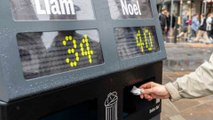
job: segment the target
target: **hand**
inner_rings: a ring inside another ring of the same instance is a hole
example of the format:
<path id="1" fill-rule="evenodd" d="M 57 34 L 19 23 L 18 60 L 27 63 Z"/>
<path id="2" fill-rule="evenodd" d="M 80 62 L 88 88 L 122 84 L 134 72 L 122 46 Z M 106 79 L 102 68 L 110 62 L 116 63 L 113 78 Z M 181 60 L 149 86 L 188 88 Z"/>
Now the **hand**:
<path id="1" fill-rule="evenodd" d="M 160 99 L 167 99 L 171 96 L 170 95 L 165 86 L 157 83 L 151 82 L 144 84 L 139 87 L 139 88 L 143 90 L 143 94 L 140 95 L 141 99 L 145 98 L 146 99 L 150 101 L 153 99 L 159 98 Z"/>

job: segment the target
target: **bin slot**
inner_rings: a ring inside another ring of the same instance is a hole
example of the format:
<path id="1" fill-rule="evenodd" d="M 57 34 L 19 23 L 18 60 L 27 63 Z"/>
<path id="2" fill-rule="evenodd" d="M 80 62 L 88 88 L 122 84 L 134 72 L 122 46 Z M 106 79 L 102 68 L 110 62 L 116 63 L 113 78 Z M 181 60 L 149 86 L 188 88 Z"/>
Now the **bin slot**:
<path id="1" fill-rule="evenodd" d="M 144 80 L 135 84 L 130 85 L 124 88 L 123 97 L 124 95 L 123 100 L 123 118 L 126 118 L 131 115 L 135 113 L 140 112 L 146 111 L 151 107 L 156 104 L 155 100 L 150 101 L 143 99 L 142 99 L 138 96 L 137 96 L 134 95 L 130 92 L 133 87 L 134 86 L 138 87 L 143 84 L 150 81 L 154 81 L 154 78 L 152 78 L 150 79 Z"/>

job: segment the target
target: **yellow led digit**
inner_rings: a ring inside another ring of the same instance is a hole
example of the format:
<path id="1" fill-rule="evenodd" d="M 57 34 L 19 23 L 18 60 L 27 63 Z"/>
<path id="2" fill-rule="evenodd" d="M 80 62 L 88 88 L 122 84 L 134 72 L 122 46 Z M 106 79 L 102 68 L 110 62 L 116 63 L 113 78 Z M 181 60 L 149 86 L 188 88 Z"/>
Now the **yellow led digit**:
<path id="1" fill-rule="evenodd" d="M 140 49 L 143 54 L 144 51 L 144 46 L 143 48 L 144 44 L 144 43 L 142 39 L 140 30 L 139 29 L 136 35 L 136 44 Z"/>
<path id="2" fill-rule="evenodd" d="M 65 59 L 66 63 L 70 65 L 70 67 L 76 67 L 80 59 L 79 57 L 79 53 L 76 51 L 77 45 L 77 43 L 75 39 L 74 40 L 72 36 L 65 36 L 65 38 L 62 42 L 63 45 L 66 46 L 67 46 L 67 42 L 68 44 L 69 40 L 72 45 L 72 47 L 70 47 L 67 51 L 68 55 L 74 55 L 75 56 L 75 60 L 72 60 L 68 57 Z"/>
<path id="3" fill-rule="evenodd" d="M 150 49 L 151 47 L 150 51 L 152 51 L 154 46 L 153 45 L 153 41 L 151 32 L 149 32 L 150 45 Z"/>
<path id="4" fill-rule="evenodd" d="M 86 36 L 85 34 L 80 44 L 81 54 L 83 56 L 87 56 L 88 58 L 89 63 L 91 64 L 93 61 L 92 56 L 94 52 L 92 52 L 94 51 L 90 49 L 90 45 L 89 42 L 87 34 Z"/>
<path id="5" fill-rule="evenodd" d="M 145 30 L 144 28 L 144 33 L 143 31 L 144 35 L 145 45 L 148 50 L 148 51 L 152 51 L 153 49 L 153 41 L 151 32 L 146 28 Z M 148 41 L 149 41 L 149 42 L 148 43 Z"/>

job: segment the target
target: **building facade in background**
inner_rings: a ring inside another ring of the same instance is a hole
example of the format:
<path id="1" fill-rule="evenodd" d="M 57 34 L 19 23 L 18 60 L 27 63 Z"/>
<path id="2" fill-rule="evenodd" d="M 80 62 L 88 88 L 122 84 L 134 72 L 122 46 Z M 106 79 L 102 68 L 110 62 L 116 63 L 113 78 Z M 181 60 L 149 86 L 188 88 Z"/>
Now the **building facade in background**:
<path id="1" fill-rule="evenodd" d="M 213 0 L 157 0 L 157 6 L 159 13 L 162 7 L 165 7 L 175 15 L 177 16 L 181 16 L 184 12 L 189 12 L 190 14 L 190 16 L 192 16 L 196 13 L 202 14 L 206 14 L 210 12 L 213 12 Z M 174 7 L 171 7 L 172 6 Z"/>

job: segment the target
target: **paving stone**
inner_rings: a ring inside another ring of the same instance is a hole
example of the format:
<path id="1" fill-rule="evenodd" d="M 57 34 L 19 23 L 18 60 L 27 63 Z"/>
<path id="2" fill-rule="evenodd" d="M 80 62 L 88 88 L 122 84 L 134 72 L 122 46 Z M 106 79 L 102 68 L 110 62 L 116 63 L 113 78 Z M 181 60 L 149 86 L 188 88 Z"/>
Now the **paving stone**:
<path id="1" fill-rule="evenodd" d="M 200 102 L 195 99 L 181 99 L 181 100 L 173 102 L 173 103 L 177 108 L 178 110 L 183 111 L 190 108 L 195 106 L 200 105 Z"/>
<path id="2" fill-rule="evenodd" d="M 212 116 L 197 116 L 191 115 L 193 116 L 182 116 L 186 119 L 184 120 L 213 120 Z"/>
<path id="3" fill-rule="evenodd" d="M 211 96 L 202 97 L 197 99 L 197 101 L 198 101 L 202 104 L 207 103 L 211 103 L 209 104 L 213 103 L 213 95 L 209 95 Z"/>
<path id="4" fill-rule="evenodd" d="M 173 103 L 169 100 L 165 99 L 167 100 L 162 100 L 162 105 L 163 103 L 162 109 L 162 113 L 166 116 L 168 117 L 173 116 L 181 113 L 180 112 L 176 107 L 177 106 L 173 105 Z"/>
<path id="5" fill-rule="evenodd" d="M 175 116 L 169 117 L 169 120 L 185 120 L 181 115 L 177 115 Z"/>
<path id="6" fill-rule="evenodd" d="M 213 103 L 212 105 L 208 104 L 202 104 L 195 107 L 192 107 L 182 112 L 181 113 L 181 114 L 185 119 L 190 120 L 213 120 L 213 111 L 212 113 Z"/>

